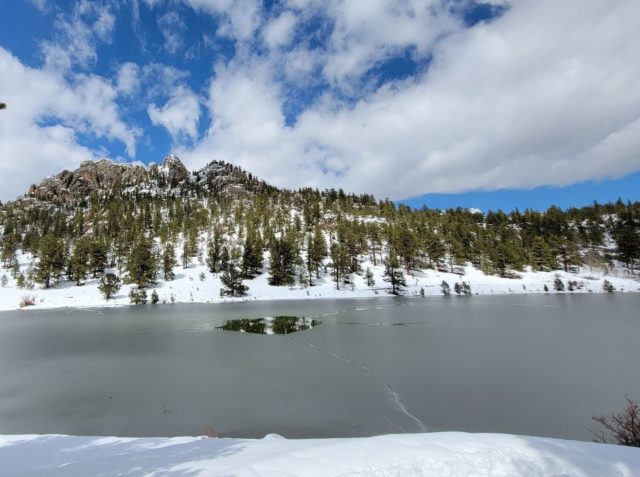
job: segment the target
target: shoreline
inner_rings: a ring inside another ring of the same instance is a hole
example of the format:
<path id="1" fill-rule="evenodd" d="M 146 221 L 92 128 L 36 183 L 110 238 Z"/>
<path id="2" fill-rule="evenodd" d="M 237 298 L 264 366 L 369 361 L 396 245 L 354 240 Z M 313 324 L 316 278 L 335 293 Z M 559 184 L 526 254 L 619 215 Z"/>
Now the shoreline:
<path id="1" fill-rule="evenodd" d="M 596 291 L 580 290 L 560 292 L 556 291 L 540 292 L 536 291 L 522 292 L 511 292 L 475 293 L 468 295 L 451 293 L 448 297 L 442 294 L 410 294 L 394 295 L 390 293 L 382 294 L 356 294 L 350 295 L 344 294 L 329 296 L 325 295 L 317 296 L 296 296 L 288 297 L 284 296 L 264 297 L 257 298 L 247 297 L 227 298 L 218 300 L 202 301 L 176 301 L 172 303 L 160 302 L 156 304 L 134 305 L 130 303 L 110 303 L 79 305 L 56 304 L 52 305 L 37 305 L 25 307 L 5 308 L 0 303 L 0 315 L 16 311 L 25 312 L 59 310 L 80 310 L 107 309 L 149 307 L 160 307 L 164 308 L 176 305 L 211 305 L 252 303 L 287 302 L 301 302 L 311 300 L 350 300 L 391 299 L 472 299 L 476 297 L 503 297 L 507 296 L 522 297 L 531 295 L 564 296 L 609 295 L 632 295 L 640 293 L 640 289 L 636 290 L 622 290 L 611 293 L 600 290 Z"/>
<path id="2" fill-rule="evenodd" d="M 243 280 L 249 288 L 247 297 L 220 297 L 220 291 L 223 286 L 219 274 L 211 275 L 204 265 L 194 265 L 187 268 L 175 268 L 175 280 L 170 281 L 158 280 L 154 286 L 147 287 L 147 294 L 155 290 L 159 297 L 159 304 L 206 304 L 284 301 L 300 301 L 312 299 L 347 299 L 393 297 L 388 291 L 390 287 L 385 279 L 384 268 L 365 262 L 362 267 L 371 268 L 374 283 L 370 287 L 364 276 L 353 274 L 350 283 L 337 290 L 331 276 L 326 273 L 316 280 L 313 287 L 289 286 L 278 287 L 269 285 L 267 270 L 253 278 Z M 451 296 L 457 296 L 454 289 L 456 284 L 464 282 L 470 285 L 471 296 L 495 296 L 518 295 L 607 293 L 603 288 L 605 280 L 613 284 L 616 293 L 640 293 L 640 276 L 625 274 L 623 270 L 615 269 L 613 276 L 601 270 L 585 267 L 574 273 L 561 271 L 532 271 L 528 269 L 517 273 L 517 278 L 506 278 L 485 274 L 471 265 L 467 265 L 462 275 L 428 269 L 405 274 L 406 283 L 401 297 L 426 297 L 443 296 L 442 283 L 447 282 Z M 123 284 L 116 296 L 107 302 L 98 290 L 98 279 L 88 279 L 80 287 L 66 280 L 51 288 L 18 289 L 13 278 L 6 287 L 0 287 L 0 312 L 21 310 L 19 305 L 24 297 L 33 297 L 35 305 L 23 308 L 29 310 L 107 308 L 131 306 L 128 294 L 133 285 Z M 555 291 L 553 282 L 559 278 L 563 283 L 564 291 Z"/>

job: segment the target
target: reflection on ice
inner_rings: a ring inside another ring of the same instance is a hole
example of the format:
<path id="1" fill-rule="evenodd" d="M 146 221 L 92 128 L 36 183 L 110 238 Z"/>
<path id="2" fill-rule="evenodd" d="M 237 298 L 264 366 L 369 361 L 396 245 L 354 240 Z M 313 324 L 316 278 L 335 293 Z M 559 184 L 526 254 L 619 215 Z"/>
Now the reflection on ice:
<path id="1" fill-rule="evenodd" d="M 256 319 L 241 319 L 227 320 L 219 329 L 230 331 L 244 332 L 258 334 L 288 334 L 304 330 L 310 329 L 322 322 L 312 318 L 291 316 L 275 316 Z"/>

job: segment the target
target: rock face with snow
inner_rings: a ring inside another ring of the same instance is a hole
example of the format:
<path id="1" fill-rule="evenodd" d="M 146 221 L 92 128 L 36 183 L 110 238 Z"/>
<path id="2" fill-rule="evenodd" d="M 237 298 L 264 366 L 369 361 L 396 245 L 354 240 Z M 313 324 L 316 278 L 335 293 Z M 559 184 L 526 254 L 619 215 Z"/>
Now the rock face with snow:
<path id="1" fill-rule="evenodd" d="M 74 171 L 65 170 L 55 176 L 46 178 L 38 184 L 32 185 L 22 200 L 28 203 L 38 201 L 59 205 L 66 205 L 79 201 L 85 200 L 93 194 L 108 195 L 130 192 L 153 191 L 157 194 L 172 194 L 187 188 L 199 188 L 207 193 L 222 197 L 234 197 L 274 189 L 238 167 L 221 161 L 214 161 L 203 168 L 191 174 L 179 158 L 173 154 L 164 158 L 159 168 L 155 163 L 148 167 L 116 162 L 106 159 L 95 161 L 85 161 Z"/>
<path id="2" fill-rule="evenodd" d="M 266 191 L 270 189 L 276 190 L 262 181 L 260 181 L 254 178 L 252 174 L 248 173 L 236 166 L 220 161 L 213 161 L 203 168 L 194 173 L 196 183 L 215 195 L 225 197 L 233 197 L 245 192 L 253 193 Z"/>
<path id="3" fill-rule="evenodd" d="M 53 177 L 46 178 L 39 184 L 30 186 L 27 196 L 38 200 L 61 204 L 69 203 L 76 199 L 83 199 L 97 192 L 112 192 L 119 188 L 140 184 L 149 179 L 148 169 L 143 166 L 119 163 L 106 159 L 98 161 L 85 161 L 74 171 L 65 170 Z"/>
<path id="4" fill-rule="evenodd" d="M 162 161 L 161 170 L 165 175 L 171 187 L 175 187 L 189 178 L 189 172 L 187 169 L 178 157 L 174 155 L 169 155 Z"/>

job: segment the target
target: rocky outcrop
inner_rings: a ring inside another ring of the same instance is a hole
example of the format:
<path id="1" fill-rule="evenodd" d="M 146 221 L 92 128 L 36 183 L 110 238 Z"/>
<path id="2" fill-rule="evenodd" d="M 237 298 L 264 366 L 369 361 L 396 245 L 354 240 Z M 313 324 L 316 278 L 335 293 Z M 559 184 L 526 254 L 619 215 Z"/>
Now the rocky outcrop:
<path id="1" fill-rule="evenodd" d="M 264 182 L 258 180 L 248 173 L 239 167 L 222 161 L 213 161 L 200 170 L 194 172 L 194 176 L 196 183 L 216 195 L 226 197 L 236 197 L 245 193 L 258 193 L 273 189 Z"/>
<path id="2" fill-rule="evenodd" d="M 214 161 L 191 175 L 178 156 L 170 155 L 163 160 L 160 166 L 153 164 L 148 167 L 116 162 L 106 159 L 95 161 L 85 161 L 74 171 L 65 170 L 57 175 L 45 179 L 37 185 L 32 185 L 23 201 L 28 199 L 60 205 L 89 199 L 94 194 L 104 195 L 126 193 L 180 194 L 185 190 L 196 191 L 221 197 L 231 197 L 236 198 L 244 195 L 264 192 L 272 188 L 262 181 L 258 180 L 237 166 L 220 161 Z"/>
<path id="3" fill-rule="evenodd" d="M 103 159 L 99 161 L 84 161 L 79 168 L 73 171 L 64 171 L 53 177 L 46 178 L 39 184 L 31 186 L 27 195 L 42 201 L 57 203 L 68 203 L 74 200 L 86 198 L 96 192 L 113 192 L 123 188 L 140 184 L 149 178 L 148 170 L 142 166 L 114 162 L 107 159 Z"/>
<path id="4" fill-rule="evenodd" d="M 160 169 L 165 175 L 170 186 L 174 187 L 185 181 L 189 178 L 189 173 L 187 169 L 178 157 L 172 154 L 166 157 L 163 161 Z"/>

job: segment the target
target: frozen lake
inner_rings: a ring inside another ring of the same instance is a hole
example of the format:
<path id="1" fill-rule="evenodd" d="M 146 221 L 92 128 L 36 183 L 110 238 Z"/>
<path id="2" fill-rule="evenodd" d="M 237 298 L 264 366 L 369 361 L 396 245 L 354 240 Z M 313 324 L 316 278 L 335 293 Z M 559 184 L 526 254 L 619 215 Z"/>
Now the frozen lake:
<path id="1" fill-rule="evenodd" d="M 21 311 L 0 313 L 0 433 L 55 433 L 89 435 L 154 436 L 199 435 L 212 425 L 225 437 L 260 437 L 271 432 L 290 437 L 342 437 L 404 432 L 453 430 L 510 433 L 591 440 L 592 415 L 615 411 L 625 404 L 625 397 L 640 399 L 640 294 L 616 295 L 487 296 L 414 299 L 381 298 L 377 299 L 264 302 L 205 305 L 171 305 L 130 308 L 79 310 Z M 218 329 L 226 320 L 269 317 L 279 315 L 306 317 L 322 321 L 320 325 L 288 335 L 242 333 Z"/>

